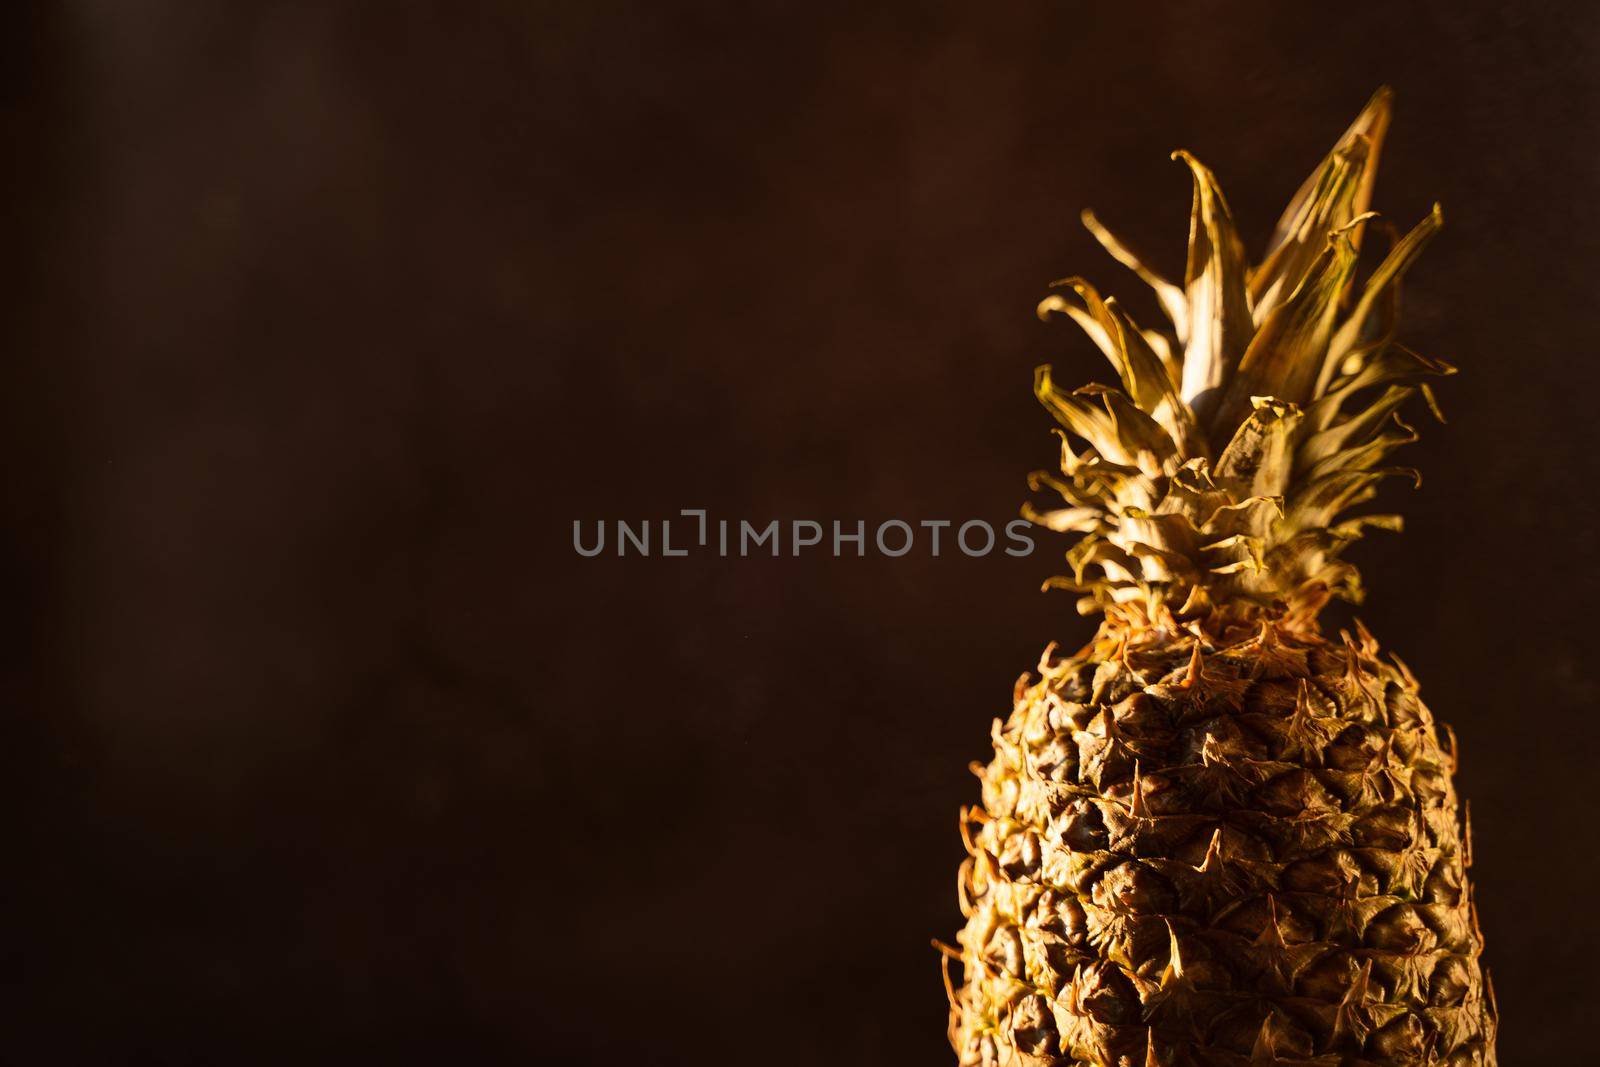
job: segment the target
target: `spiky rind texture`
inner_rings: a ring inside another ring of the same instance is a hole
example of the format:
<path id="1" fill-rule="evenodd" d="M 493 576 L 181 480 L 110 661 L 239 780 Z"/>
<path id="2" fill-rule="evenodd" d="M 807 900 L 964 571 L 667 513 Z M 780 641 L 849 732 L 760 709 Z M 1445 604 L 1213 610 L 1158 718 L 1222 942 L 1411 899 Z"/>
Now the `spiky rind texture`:
<path id="1" fill-rule="evenodd" d="M 1482 944 L 1467 876 L 1468 850 L 1451 781 L 1455 761 L 1404 666 L 1381 661 L 1371 637 L 1337 643 L 1263 623 L 1215 637 L 1149 631 L 1137 645 L 1110 634 L 1070 659 L 1045 654 L 1036 680 L 1023 676 L 1010 720 L 993 724 L 994 759 L 982 770 L 983 806 L 962 813 L 970 856 L 960 876 L 962 985 L 952 987 L 951 1039 L 962 1064 L 1102 1067 L 1494 1065 L 1494 999 L 1478 964 Z"/>

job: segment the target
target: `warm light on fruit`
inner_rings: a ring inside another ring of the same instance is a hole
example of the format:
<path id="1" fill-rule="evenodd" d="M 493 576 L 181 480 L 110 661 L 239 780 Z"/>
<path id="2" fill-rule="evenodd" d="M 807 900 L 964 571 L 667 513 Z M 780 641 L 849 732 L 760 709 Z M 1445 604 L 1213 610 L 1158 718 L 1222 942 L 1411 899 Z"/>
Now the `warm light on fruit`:
<path id="1" fill-rule="evenodd" d="M 981 772 L 982 803 L 961 816 L 969 854 L 958 881 L 966 925 L 952 949 L 950 1037 L 962 1063 L 1171 1067 L 1194 1064 L 1493 1065 L 1496 1018 L 1469 881 L 1469 838 L 1453 786 L 1455 744 L 1419 700 L 1416 679 L 1399 659 L 1384 660 L 1370 633 L 1323 635 L 1317 616 L 1330 599 L 1360 600 L 1359 576 L 1341 554 L 1368 527 L 1399 529 L 1398 515 L 1350 515 L 1387 476 L 1414 472 L 1386 464 L 1391 451 L 1416 437 L 1396 411 L 1451 367 L 1395 342 L 1397 283 L 1442 222 L 1436 207 L 1356 284 L 1357 253 L 1376 233 L 1368 207 L 1391 99 L 1380 90 L 1289 204 L 1259 265 L 1250 266 L 1213 173 L 1184 151 L 1195 189 L 1183 284 L 1160 279 L 1089 214 L 1084 222 L 1112 255 L 1154 288 L 1170 328 L 1142 330 L 1115 301 L 1075 278 L 1040 305 L 1040 315 L 1068 314 L 1110 359 L 1122 384 L 1063 391 L 1041 367 L 1035 391 L 1063 428 L 1060 470 L 1035 473 L 1033 487 L 1059 496 L 1061 505 L 1024 511 L 1041 526 L 1083 535 L 1067 556 L 1072 572 L 1047 583 L 1079 593 L 1079 610 L 1104 616 L 1094 640 L 1071 657 L 1047 648 L 1036 675 L 1019 680 L 1010 720 L 993 726 L 994 758 Z"/>

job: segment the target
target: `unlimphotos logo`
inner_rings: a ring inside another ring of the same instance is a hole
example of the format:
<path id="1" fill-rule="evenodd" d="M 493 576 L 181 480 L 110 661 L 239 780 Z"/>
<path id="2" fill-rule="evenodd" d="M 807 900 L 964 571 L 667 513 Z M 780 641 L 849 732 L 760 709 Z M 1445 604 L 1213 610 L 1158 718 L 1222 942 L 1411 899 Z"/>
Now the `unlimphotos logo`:
<path id="1" fill-rule="evenodd" d="M 1019 518 L 1002 526 L 1006 544 L 1002 547 L 995 526 L 980 518 L 957 522 L 948 519 L 886 520 L 869 529 L 866 520 L 822 522 L 808 519 L 772 520 L 760 525 L 747 520 L 709 519 L 705 509 L 682 509 L 679 516 L 696 519 L 695 531 L 681 530 L 676 541 L 671 519 L 629 521 L 573 520 L 573 548 L 579 556 L 591 558 L 604 554 L 673 557 L 713 551 L 720 556 L 784 555 L 799 556 L 804 552 L 865 557 L 869 552 L 897 559 L 918 550 L 934 557 L 953 550 L 967 557 L 985 557 L 1000 548 L 1007 556 L 1022 557 L 1032 554 L 1031 524 Z"/>

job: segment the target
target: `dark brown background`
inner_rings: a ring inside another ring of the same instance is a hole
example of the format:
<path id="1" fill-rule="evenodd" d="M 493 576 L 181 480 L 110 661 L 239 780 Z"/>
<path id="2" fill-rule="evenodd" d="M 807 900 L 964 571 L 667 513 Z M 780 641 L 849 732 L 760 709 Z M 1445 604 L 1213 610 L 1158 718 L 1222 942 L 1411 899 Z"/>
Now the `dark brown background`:
<path id="1" fill-rule="evenodd" d="M 1377 204 L 1408 225 L 1438 196 L 1449 224 L 1408 287 L 1408 340 L 1464 368 L 1442 391 L 1451 419 L 1411 451 L 1429 481 L 1409 496 L 1410 532 L 1359 548 L 1374 595 L 1362 617 L 1418 671 L 1433 708 L 1459 730 L 1477 840 L 1480 899 L 1512 1067 L 1581 1059 L 1600 990 L 1596 967 L 1594 422 L 1600 11 L 1590 4 L 1146 4 L 708 5 L 594 2 L 415 5 L 67 4 L 16 12 L 5 36 L 4 127 L 16 187 L 5 203 L 6 690 L 0 753 L 8 818 L 0 1062 L 20 1064 L 488 1063 L 943 1064 L 944 1002 L 928 937 L 955 931 L 956 808 L 976 795 L 965 768 L 1045 640 L 1086 637 L 1066 598 L 1035 593 L 1051 559 L 577 559 L 571 519 L 664 517 L 696 505 L 730 518 L 1009 518 L 1053 442 L 1027 388 L 1033 363 L 1053 358 L 1067 380 L 1104 373 L 1069 327 L 1038 325 L 1030 310 L 1047 280 L 1075 271 L 1133 292 L 1075 222 L 1088 203 L 1173 272 L 1181 263 L 1188 183 L 1166 152 L 1185 145 L 1212 163 L 1257 250 L 1283 201 L 1380 81 L 1401 94 Z"/>

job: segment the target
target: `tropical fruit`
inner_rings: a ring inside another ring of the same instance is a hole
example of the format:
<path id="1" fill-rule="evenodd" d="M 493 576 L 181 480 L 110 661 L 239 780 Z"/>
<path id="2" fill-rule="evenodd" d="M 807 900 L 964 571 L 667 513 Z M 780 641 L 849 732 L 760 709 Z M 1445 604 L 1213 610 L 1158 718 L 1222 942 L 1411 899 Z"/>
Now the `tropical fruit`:
<path id="1" fill-rule="evenodd" d="M 1493 1065 L 1496 1017 L 1467 870 L 1471 848 L 1454 789 L 1455 743 L 1420 701 L 1414 676 L 1363 629 L 1326 636 L 1318 614 L 1334 597 L 1358 602 L 1362 587 L 1343 551 L 1368 528 L 1398 529 L 1398 515 L 1350 515 L 1386 476 L 1414 474 L 1386 463 L 1391 452 L 1416 436 L 1396 412 L 1418 393 L 1437 412 L 1428 382 L 1454 370 L 1395 341 L 1397 283 L 1441 223 L 1437 207 L 1358 279 L 1358 250 L 1383 227 L 1367 209 L 1391 100 L 1380 90 L 1290 202 L 1261 261 L 1249 264 L 1215 176 L 1189 153 L 1177 153 L 1193 177 L 1192 223 L 1182 284 L 1162 279 L 1086 212 L 1085 223 L 1110 253 L 1150 285 L 1170 325 L 1148 330 L 1082 279 L 1067 279 L 1040 307 L 1041 316 L 1070 315 L 1112 362 L 1120 382 L 1063 391 L 1041 367 L 1035 392 L 1061 424 L 1060 469 L 1035 473 L 1032 486 L 1061 500 L 1023 513 L 1040 525 L 1081 536 L 1066 557 L 1071 573 L 1046 584 L 1077 592 L 1079 610 L 1102 616 L 1095 638 L 1072 656 L 1047 648 L 1036 673 L 1019 679 L 1010 718 L 992 727 L 994 757 L 980 772 L 983 803 L 961 813 L 968 858 L 960 872 L 959 982 L 947 967 L 951 1041 L 962 1064 L 1176 1067 L 1180 1065 Z"/>

